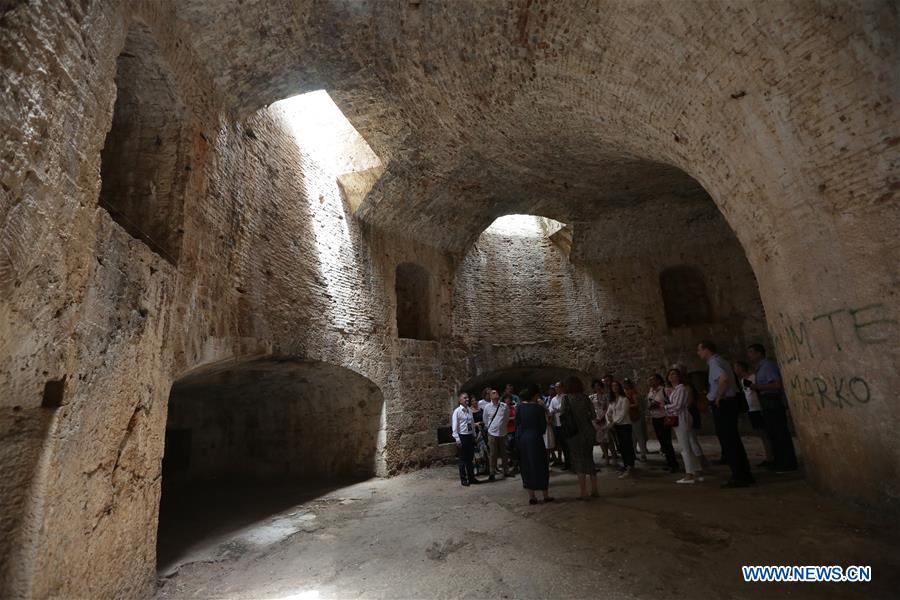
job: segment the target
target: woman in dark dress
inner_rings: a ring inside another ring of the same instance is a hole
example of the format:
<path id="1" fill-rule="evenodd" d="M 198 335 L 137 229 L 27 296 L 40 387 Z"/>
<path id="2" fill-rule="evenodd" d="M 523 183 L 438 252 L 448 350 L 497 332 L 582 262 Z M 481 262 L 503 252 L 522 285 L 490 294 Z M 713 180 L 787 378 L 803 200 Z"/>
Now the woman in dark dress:
<path id="1" fill-rule="evenodd" d="M 520 403 L 517 408 L 516 418 L 517 443 L 519 451 L 519 465 L 522 478 L 523 486 L 528 492 L 530 504 L 536 504 L 535 491 L 540 490 L 542 494 L 544 502 L 550 502 L 554 499 L 548 495 L 549 481 L 549 465 L 543 437 L 547 424 L 546 409 L 537 402 L 539 391 L 533 386 L 520 391 Z"/>

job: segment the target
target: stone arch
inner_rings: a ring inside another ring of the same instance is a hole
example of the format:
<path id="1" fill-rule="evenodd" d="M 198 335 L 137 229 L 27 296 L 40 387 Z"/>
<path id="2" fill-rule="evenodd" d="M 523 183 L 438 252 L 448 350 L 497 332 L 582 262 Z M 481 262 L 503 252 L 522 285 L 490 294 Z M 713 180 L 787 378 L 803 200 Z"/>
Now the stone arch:
<path id="1" fill-rule="evenodd" d="M 180 96 L 173 74 L 165 60 L 150 28 L 139 21 L 133 21 L 128 29 L 124 47 L 118 57 L 115 80 L 117 93 L 111 126 L 101 153 L 101 187 L 99 203 L 121 227 L 170 263 L 177 264 L 181 247 L 184 190 L 191 170 L 188 112 Z"/>
<path id="2" fill-rule="evenodd" d="M 434 322 L 435 314 L 432 305 L 434 304 L 431 275 L 428 269 L 416 263 L 406 262 L 397 265 L 395 272 L 395 290 L 397 335 L 401 338 L 424 340 L 434 340 L 436 327 Z"/>
<path id="3" fill-rule="evenodd" d="M 271 490 L 263 503 L 273 511 L 342 482 L 360 480 L 384 473 L 384 399 L 381 390 L 369 379 L 349 369 L 326 362 L 289 357 L 269 356 L 218 363 L 186 373 L 172 385 L 169 400 L 162 470 L 158 548 L 158 566 L 163 569 L 184 550 L 191 535 L 177 532 L 193 519 L 201 521 L 192 534 L 200 538 L 224 524 L 247 517 L 244 491 L 248 489 Z M 203 503 L 219 494 L 222 499 L 209 516 L 204 512 Z M 255 508 L 250 514 L 260 516 Z"/>
<path id="4" fill-rule="evenodd" d="M 659 276 L 660 289 L 664 305 L 667 325 L 671 328 L 701 324 L 711 322 L 714 316 L 703 272 L 697 267 L 686 265 L 680 265 L 664 269 Z"/>
<path id="5" fill-rule="evenodd" d="M 592 375 L 581 370 L 549 364 L 528 364 L 530 365 L 512 366 L 495 369 L 481 373 L 472 377 L 461 386 L 459 390 L 471 393 L 479 393 L 486 387 L 492 387 L 501 392 L 507 383 L 513 384 L 516 395 L 525 385 L 537 385 L 542 393 L 546 394 L 548 385 L 574 376 L 580 379 L 587 390 L 592 379 Z"/>
<path id="6" fill-rule="evenodd" d="M 588 364 L 596 356 L 605 356 L 611 363 L 600 368 L 626 369 L 630 374 L 670 363 L 697 361 L 694 351 L 697 336 L 718 339 L 729 356 L 742 355 L 745 343 L 770 340 L 754 273 L 743 248 L 711 199 L 697 185 L 698 193 L 688 198 L 668 194 L 608 208 L 602 217 L 544 229 L 547 217 L 537 217 L 529 235 L 513 235 L 487 227 L 467 251 L 457 266 L 454 280 L 453 333 L 487 352 L 498 352 L 500 347 L 529 345 L 530 349 L 564 343 L 578 364 Z M 703 271 L 706 317 L 699 328 L 667 326 L 658 273 L 685 263 Z M 677 222 L 683 235 L 676 250 L 671 237 L 661 234 L 673 222 Z M 492 298 L 490 303 L 478 302 L 485 297 Z"/>

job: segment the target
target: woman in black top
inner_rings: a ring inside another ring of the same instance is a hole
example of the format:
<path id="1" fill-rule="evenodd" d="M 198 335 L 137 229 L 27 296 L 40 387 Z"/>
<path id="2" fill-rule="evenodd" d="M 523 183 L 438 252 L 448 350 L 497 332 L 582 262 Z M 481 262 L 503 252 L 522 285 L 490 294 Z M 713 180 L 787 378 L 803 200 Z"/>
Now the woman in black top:
<path id="1" fill-rule="evenodd" d="M 517 408 L 516 419 L 517 442 L 519 449 L 519 465 L 522 478 L 523 486 L 528 492 L 530 504 L 536 504 L 535 490 L 541 490 L 544 502 L 550 502 L 554 499 L 548 495 L 549 481 L 549 464 L 543 438 L 547 425 L 546 409 L 537 402 L 539 391 L 533 386 L 520 391 L 520 403 Z"/>
<path id="2" fill-rule="evenodd" d="M 474 422 L 477 423 L 483 423 L 483 409 L 479 406 L 479 402 L 476 398 L 476 394 L 472 393 L 470 396 L 469 408 L 472 413 Z"/>

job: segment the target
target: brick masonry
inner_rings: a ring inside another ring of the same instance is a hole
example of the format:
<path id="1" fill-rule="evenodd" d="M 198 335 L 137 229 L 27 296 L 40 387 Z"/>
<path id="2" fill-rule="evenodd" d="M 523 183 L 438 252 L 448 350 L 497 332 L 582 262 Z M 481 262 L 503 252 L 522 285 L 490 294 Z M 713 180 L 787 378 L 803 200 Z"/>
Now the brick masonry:
<path id="1" fill-rule="evenodd" d="M 704 329 L 735 349 L 749 339 L 774 338 L 783 365 L 808 476 L 820 489 L 880 507 L 894 508 L 900 500 L 900 448 L 894 399 L 898 378 L 897 111 L 897 17 L 889 2 L 855 1 L 854 7 L 787 3 L 563 3 L 243 1 L 16 3 L 0 9 L 0 353 L 0 572 L 4 596 L 143 597 L 152 589 L 166 406 L 172 383 L 198 370 L 274 356 L 321 362 L 354 372 L 379 388 L 384 402 L 383 458 L 387 471 L 432 464 L 452 451 L 436 445 L 435 428 L 445 422 L 455 388 L 478 374 L 522 364 L 638 373 L 673 360 L 688 360 L 698 330 L 667 331 L 655 281 L 661 268 L 690 262 L 704 271 L 718 321 Z M 145 24 L 183 109 L 184 168 L 165 185 L 184 192 L 176 265 L 125 231 L 99 204 L 102 149 L 114 118 L 116 66 L 131 24 Z M 276 108 L 264 108 L 283 97 L 326 88 L 385 164 L 385 172 L 355 213 L 346 206 L 333 177 L 296 145 Z M 397 340 L 393 297 L 395 268 L 407 261 L 430 269 L 437 341 Z M 511 212 L 545 215 L 574 225 L 572 255 L 564 260 L 548 242 L 520 248 L 478 238 L 494 218 Z M 529 282 L 549 284 L 534 296 L 510 295 L 507 304 L 482 301 Z M 61 407 L 41 407 L 45 383 L 66 377 Z M 556 291 L 578 293 L 563 303 Z"/>

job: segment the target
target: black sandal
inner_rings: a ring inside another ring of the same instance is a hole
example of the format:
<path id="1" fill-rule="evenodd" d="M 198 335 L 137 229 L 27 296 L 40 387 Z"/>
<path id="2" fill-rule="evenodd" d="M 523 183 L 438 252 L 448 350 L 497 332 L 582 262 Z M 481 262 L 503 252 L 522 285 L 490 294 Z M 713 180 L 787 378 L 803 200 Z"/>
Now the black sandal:
<path id="1" fill-rule="evenodd" d="M 538 502 L 537 498 L 533 498 L 533 497 L 529 499 L 529 503 L 530 505 L 534 505 L 538 503 Z"/>

